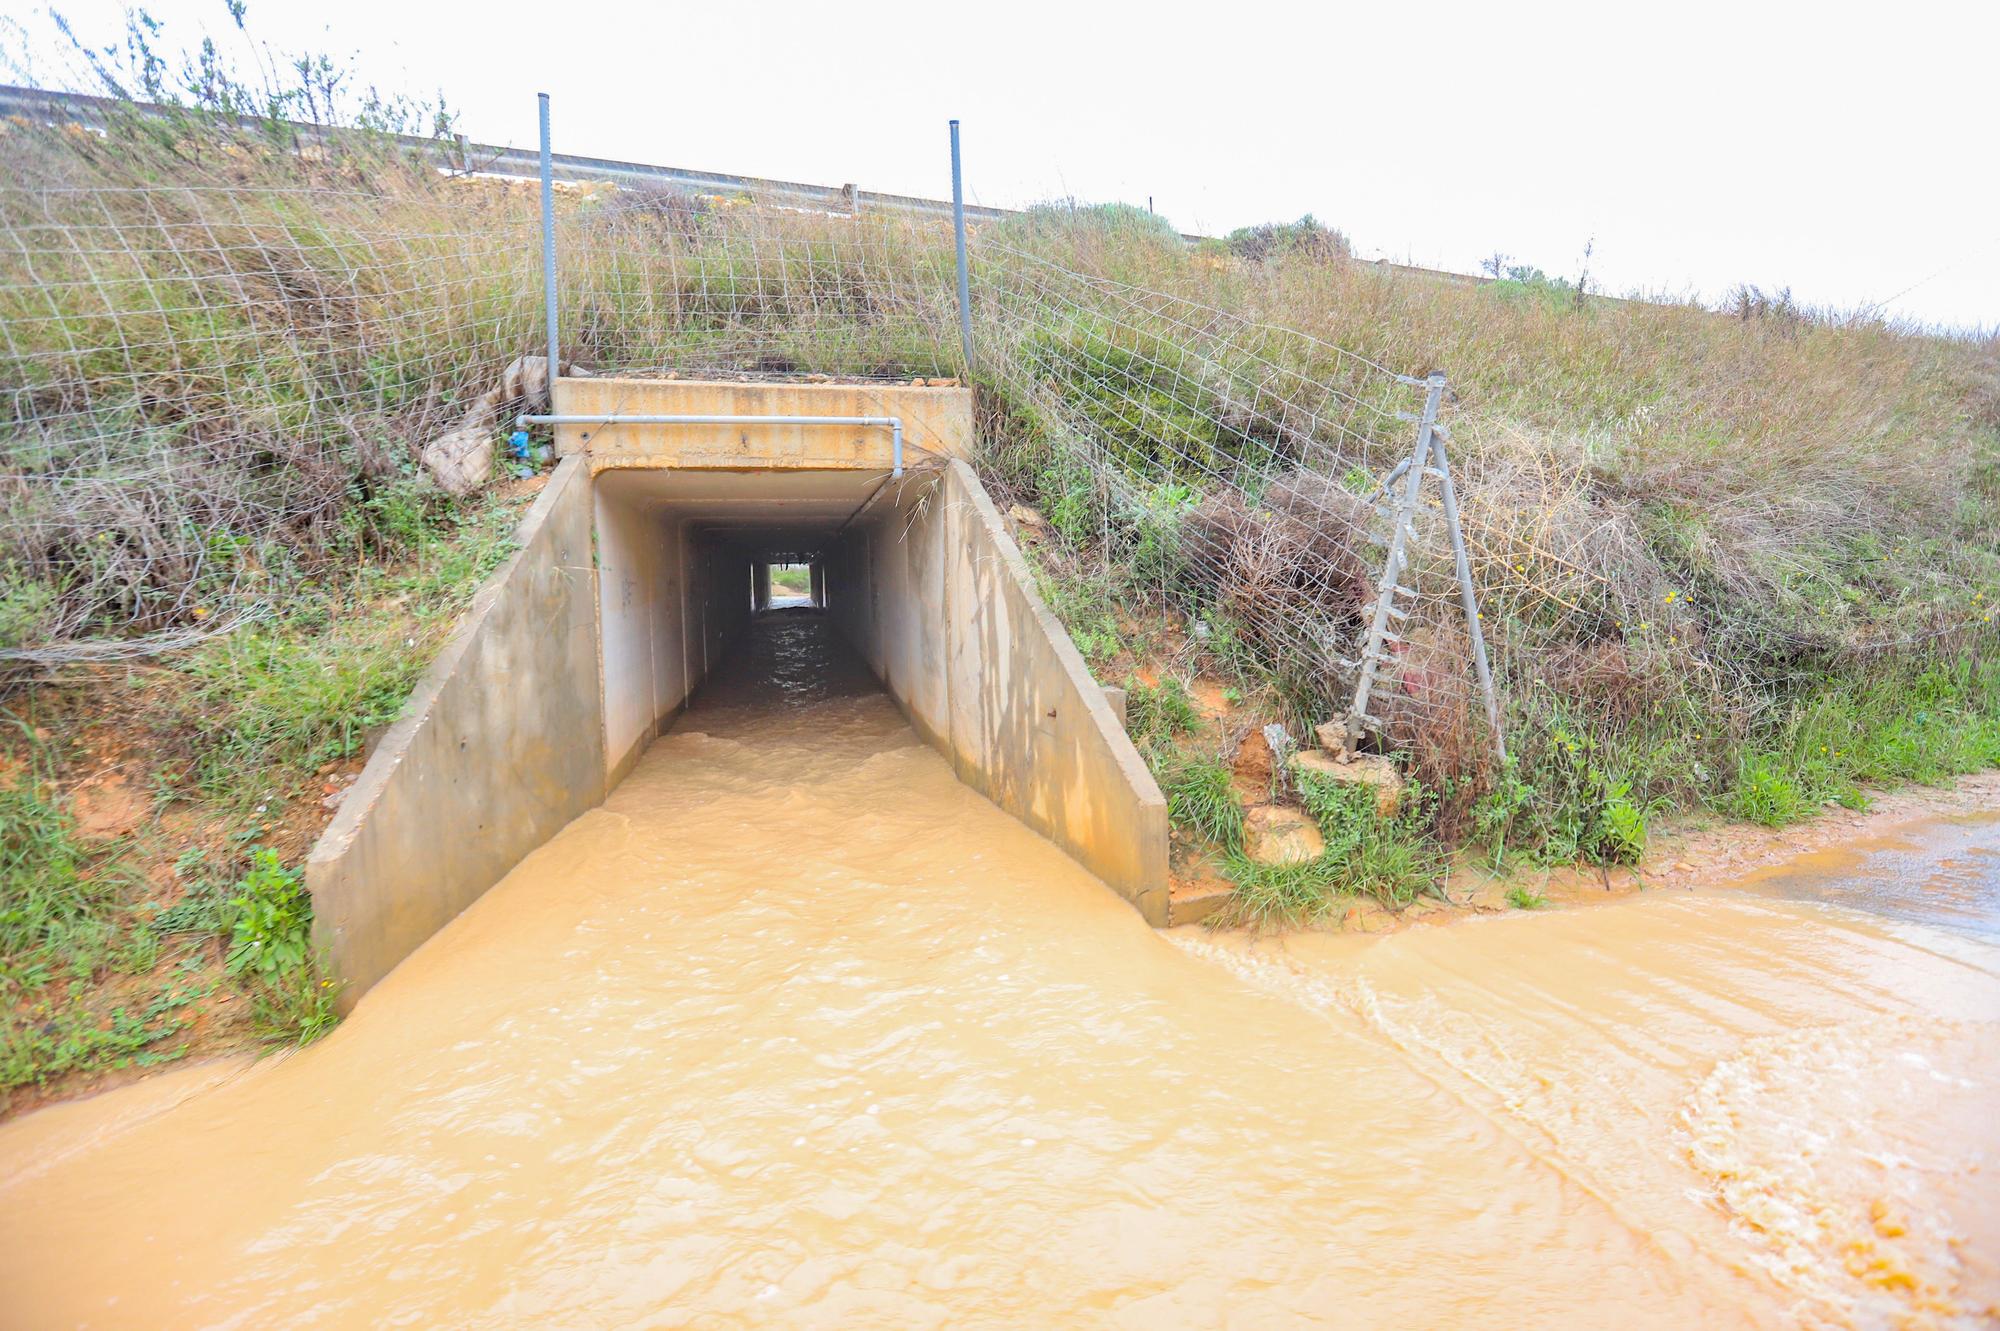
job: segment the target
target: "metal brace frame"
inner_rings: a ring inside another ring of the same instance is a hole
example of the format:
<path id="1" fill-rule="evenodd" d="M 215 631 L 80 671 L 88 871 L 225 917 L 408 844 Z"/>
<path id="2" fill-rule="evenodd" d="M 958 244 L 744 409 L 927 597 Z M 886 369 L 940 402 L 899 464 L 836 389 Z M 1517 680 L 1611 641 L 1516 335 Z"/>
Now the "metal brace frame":
<path id="1" fill-rule="evenodd" d="M 1504 733 L 1446 447 L 1450 432 L 1437 418 L 1448 379 L 1435 371 L 1422 380 L 1399 375 L 1401 382 L 1427 389 L 1421 415 L 1398 414 L 1418 424 L 1418 435 L 1411 457 L 1399 463 L 1383 483 L 1377 502 L 1393 493 L 1399 479 L 1403 485 L 1390 516 L 1392 524 L 1387 553 L 1358 666 L 1355 697 L 1346 719 L 1346 745 L 1350 754 L 1357 746 L 1365 728 L 1380 728 L 1367 710 L 1390 645 L 1404 641 L 1391 629 L 1391 620 L 1400 624 L 1409 613 L 1396 604 L 1396 596 L 1412 594 L 1400 583 L 1409 561 L 1409 543 L 1416 538 L 1413 523 L 1425 477 L 1436 478 L 1453 549 L 1457 581 L 1490 730 L 1498 757 L 1506 762 Z"/>

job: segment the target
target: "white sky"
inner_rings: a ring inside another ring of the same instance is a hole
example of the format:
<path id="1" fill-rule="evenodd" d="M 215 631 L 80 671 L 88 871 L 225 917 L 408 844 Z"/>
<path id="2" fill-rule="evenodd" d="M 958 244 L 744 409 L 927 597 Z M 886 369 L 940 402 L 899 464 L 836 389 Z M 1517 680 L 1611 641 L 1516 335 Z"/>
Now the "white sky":
<path id="1" fill-rule="evenodd" d="M 1212 233 L 1309 212 L 1350 234 L 1359 253 L 1472 272 L 1495 249 L 1569 277 L 1594 239 L 1591 274 L 1607 290 L 1719 294 L 1738 281 L 1792 289 L 1798 299 L 1957 325 L 2000 326 L 2000 3 L 1762 4 L 1429 5 L 1042 3 L 636 3 L 584 0 L 507 7 L 400 0 L 250 0 L 250 31 L 280 51 L 308 47 L 351 58 L 365 77 L 414 92 L 443 89 L 474 140 L 533 144 L 536 91 L 552 93 L 557 150 L 935 197 L 949 195 L 946 120 L 962 119 L 969 198 L 1006 207 L 1058 196 L 1154 204 L 1182 230 Z M 192 44 L 204 29 L 240 47 L 220 0 L 151 0 L 171 39 Z M 112 36 L 121 24 L 115 4 L 58 4 L 81 31 Z M 0 12 L 45 33 L 44 10 L 0 0 Z"/>

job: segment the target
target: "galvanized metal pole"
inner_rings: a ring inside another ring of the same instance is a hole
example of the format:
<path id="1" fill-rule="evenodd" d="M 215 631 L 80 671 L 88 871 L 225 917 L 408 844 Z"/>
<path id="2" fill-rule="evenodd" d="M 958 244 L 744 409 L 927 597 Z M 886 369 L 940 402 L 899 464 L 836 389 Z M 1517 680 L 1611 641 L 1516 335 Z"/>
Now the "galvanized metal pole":
<path id="1" fill-rule="evenodd" d="M 553 387 L 559 371 L 558 317 L 554 206 L 550 120 L 550 96 L 541 92 L 538 96 L 540 133 L 540 181 L 543 271 L 544 276 L 548 381 L 552 410 L 554 406 Z"/>
<path id="2" fill-rule="evenodd" d="M 951 119 L 950 126 L 953 212 L 956 249 L 958 299 L 962 352 L 966 373 L 969 379 L 973 368 L 969 277 L 963 196 L 959 120 Z"/>
<path id="3" fill-rule="evenodd" d="M 1444 514 L 1451 536 L 1462 605 L 1471 639 L 1477 676 L 1482 689 L 1489 726 L 1498 759 L 1504 764 L 1507 758 L 1499 704 L 1490 666 L 1479 607 L 1472 580 L 1449 461 L 1443 438 L 1437 438 L 1434 443 Z"/>

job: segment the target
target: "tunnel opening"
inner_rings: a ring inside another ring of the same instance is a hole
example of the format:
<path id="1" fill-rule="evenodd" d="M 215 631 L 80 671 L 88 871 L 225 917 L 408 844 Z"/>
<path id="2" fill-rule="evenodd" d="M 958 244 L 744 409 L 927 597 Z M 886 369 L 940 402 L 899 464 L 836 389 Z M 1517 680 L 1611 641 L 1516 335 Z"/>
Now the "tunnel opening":
<path id="1" fill-rule="evenodd" d="M 767 563 L 764 574 L 767 586 L 768 606 L 773 610 L 806 607 L 818 608 L 818 567 L 815 563 L 787 557 L 784 561 Z"/>
<path id="2" fill-rule="evenodd" d="M 810 687 L 800 675 L 857 659 L 925 741 L 947 758 L 960 778 L 1067 849 L 1150 917 L 1164 917 L 1165 802 L 1082 659 L 1034 591 L 1033 577 L 976 476 L 964 462 L 939 459 L 908 468 L 899 478 L 876 469 L 607 467 L 593 477 L 607 787 L 616 785 L 703 690 L 752 674 L 734 655 L 754 625 L 815 621 L 833 649 L 816 655 L 799 648 L 785 666 L 795 695 Z M 777 597 L 777 570 L 805 568 L 807 597 Z M 751 651 L 767 650 L 771 640 L 760 632 Z"/>
<path id="3" fill-rule="evenodd" d="M 625 774 L 647 745 L 709 684 L 740 671 L 745 636 L 764 617 L 805 615 L 824 620 L 820 635 L 842 633 L 829 611 L 842 600 L 834 570 L 877 535 L 881 511 L 896 511 L 896 497 L 882 473 L 855 469 L 717 470 L 642 467 L 606 469 L 595 478 L 594 494 L 606 751 L 613 783 Z M 913 472 L 904 478 L 912 493 L 936 481 Z"/>

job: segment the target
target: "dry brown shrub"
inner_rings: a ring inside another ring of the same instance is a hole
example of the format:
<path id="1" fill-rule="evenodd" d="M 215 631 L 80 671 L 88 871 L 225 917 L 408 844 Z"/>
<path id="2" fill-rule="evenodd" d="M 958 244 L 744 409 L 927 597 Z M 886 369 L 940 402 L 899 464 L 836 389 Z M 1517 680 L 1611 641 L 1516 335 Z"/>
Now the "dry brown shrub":
<path id="1" fill-rule="evenodd" d="M 1254 641 L 1279 652 L 1295 644 L 1301 618 L 1319 621 L 1356 617 L 1371 594 L 1373 574 L 1364 555 L 1369 506 L 1327 477 L 1294 471 L 1272 481 L 1263 504 L 1253 505 L 1237 490 L 1216 488 L 1188 515 L 1183 525 L 1183 549 L 1193 579 L 1210 589 L 1226 614 Z"/>

